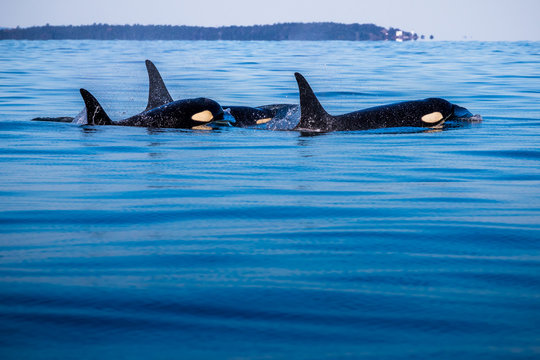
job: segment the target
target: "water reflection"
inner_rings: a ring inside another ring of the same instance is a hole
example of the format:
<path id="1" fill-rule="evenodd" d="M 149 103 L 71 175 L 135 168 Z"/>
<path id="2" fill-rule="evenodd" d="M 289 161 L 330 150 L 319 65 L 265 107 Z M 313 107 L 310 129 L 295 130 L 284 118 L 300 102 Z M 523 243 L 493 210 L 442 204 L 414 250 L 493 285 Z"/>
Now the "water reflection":
<path id="1" fill-rule="evenodd" d="M 151 127 L 147 128 L 146 129 L 147 134 L 152 135 L 157 135 L 162 133 L 170 129 L 154 128 L 149 128 Z"/>
<path id="2" fill-rule="evenodd" d="M 153 151 L 155 152 L 148 152 L 148 156 L 151 158 L 157 159 L 158 158 L 163 158 L 164 156 L 165 155 L 161 152 Z M 162 146 L 162 143 L 160 142 L 150 142 L 148 145 L 149 149 L 156 148 Z"/>
<path id="3" fill-rule="evenodd" d="M 328 132 L 312 131 L 299 131 L 299 138 L 308 138 L 322 136 L 323 136 L 329 133 Z M 298 144 L 301 145 L 303 144 Z"/>
<path id="4" fill-rule="evenodd" d="M 99 127 L 88 125 L 84 125 L 80 127 L 82 134 L 85 135 L 91 136 L 92 135 L 95 133 L 99 132 L 101 130 Z"/>

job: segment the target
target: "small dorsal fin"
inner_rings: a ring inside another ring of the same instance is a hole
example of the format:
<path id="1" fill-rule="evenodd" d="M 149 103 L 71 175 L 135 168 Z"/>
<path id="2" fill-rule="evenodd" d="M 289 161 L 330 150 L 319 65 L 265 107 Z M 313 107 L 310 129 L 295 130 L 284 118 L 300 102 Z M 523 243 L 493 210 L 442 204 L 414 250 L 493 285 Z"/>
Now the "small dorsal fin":
<path id="1" fill-rule="evenodd" d="M 88 125 L 112 125 L 113 123 L 102 107 L 92 94 L 90 94 L 86 89 L 80 89 L 80 92 L 83 98 L 86 108 Z"/>
<path id="2" fill-rule="evenodd" d="M 306 129 L 324 131 L 327 129 L 329 120 L 332 118 L 322 106 L 308 83 L 304 77 L 299 73 L 295 73 L 295 75 L 299 88 L 301 116 L 299 124 L 295 127 L 298 129 Z"/>
<path id="3" fill-rule="evenodd" d="M 149 88 L 148 103 L 145 111 L 161 106 L 168 103 L 172 102 L 173 100 L 167 89 L 161 76 L 159 72 L 155 66 L 149 59 L 145 61 L 147 69 L 149 81 Z"/>

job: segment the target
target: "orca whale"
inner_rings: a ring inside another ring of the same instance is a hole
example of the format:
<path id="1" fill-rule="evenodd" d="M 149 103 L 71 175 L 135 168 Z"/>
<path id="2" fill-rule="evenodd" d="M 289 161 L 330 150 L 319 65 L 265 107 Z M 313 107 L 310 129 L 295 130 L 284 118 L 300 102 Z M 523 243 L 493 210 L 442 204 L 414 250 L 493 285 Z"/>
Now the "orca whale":
<path id="1" fill-rule="evenodd" d="M 238 106 L 224 106 L 225 112 L 231 115 L 233 119 L 227 118 L 220 122 L 238 127 L 253 127 L 265 124 L 276 118 L 281 119 L 286 119 L 290 113 L 297 109 L 299 105 L 279 104 L 273 104 L 256 107 Z M 150 60 L 145 60 L 149 81 L 148 102 L 144 112 L 174 101 L 173 100 L 157 68 Z M 31 119 L 37 121 L 69 122 L 80 124 L 87 124 L 86 111 L 86 107 L 75 117 L 43 117 Z"/>
<path id="2" fill-rule="evenodd" d="M 88 125 L 109 125 L 132 126 L 155 128 L 209 129 L 212 129 L 205 125 L 215 120 L 219 120 L 223 118 L 223 110 L 219 104 L 211 99 L 203 98 L 186 99 L 174 101 L 148 110 L 123 120 L 113 122 L 93 95 L 84 89 L 79 89 L 85 104 L 87 115 Z"/>
<path id="3" fill-rule="evenodd" d="M 305 78 L 299 73 L 295 73 L 299 89 L 300 101 L 300 121 L 294 130 L 323 132 L 338 131 L 363 130 L 396 127 L 440 127 L 445 121 L 456 118 L 474 117 L 468 110 L 440 98 L 428 98 L 423 100 L 409 101 L 373 107 L 341 115 L 331 116 L 322 106 Z"/>
<path id="4" fill-rule="evenodd" d="M 230 114 L 234 118 L 235 122 L 231 123 L 232 126 L 245 128 L 248 127 L 252 127 L 268 123 L 276 119 L 285 119 L 300 106 L 296 104 L 271 104 L 256 107 L 238 106 L 223 106 L 225 112 Z"/>
<path id="5" fill-rule="evenodd" d="M 284 118 L 292 111 L 298 107 L 298 105 L 284 104 L 271 104 L 256 107 L 240 106 L 223 106 L 223 109 L 233 117 L 235 121 L 230 121 L 230 119 L 225 119 L 223 122 L 236 127 L 252 127 L 265 124 L 276 118 Z M 148 59 L 147 65 L 151 86 L 149 92 L 148 110 L 150 106 L 156 107 L 165 103 L 173 101 L 158 70 Z M 153 98 L 149 99 L 151 95 Z"/>
<path id="6" fill-rule="evenodd" d="M 159 72 L 154 64 L 149 60 L 145 61 L 149 83 L 148 100 L 147 105 L 144 111 L 146 111 L 163 105 L 174 101 L 173 100 L 167 89 L 163 80 Z M 87 123 L 86 107 L 84 107 L 80 113 L 74 117 L 38 117 L 31 120 L 35 121 L 46 121 L 61 122 L 83 124 Z"/>

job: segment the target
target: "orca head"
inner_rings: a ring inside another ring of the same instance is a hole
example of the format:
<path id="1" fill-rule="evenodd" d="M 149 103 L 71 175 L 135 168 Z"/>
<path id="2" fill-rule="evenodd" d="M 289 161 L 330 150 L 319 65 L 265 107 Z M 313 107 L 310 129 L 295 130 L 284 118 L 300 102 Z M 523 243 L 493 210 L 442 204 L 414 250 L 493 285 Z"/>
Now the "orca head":
<path id="1" fill-rule="evenodd" d="M 443 121 L 466 121 L 473 122 L 482 121 L 482 117 L 479 115 L 474 115 L 467 109 L 458 105 L 450 103 L 444 99 L 436 98 L 431 98 L 423 100 L 430 104 L 429 105 L 431 110 L 433 110 L 433 113 L 427 114 L 422 117 L 422 121 L 426 124 L 423 126 L 430 126 L 429 123 L 430 119 L 432 121 L 439 117 L 439 115 L 435 113 L 439 112 L 441 113 Z M 437 121 L 434 122 L 437 124 Z"/>
<path id="2" fill-rule="evenodd" d="M 482 115 L 474 115 L 467 109 L 458 105 L 450 103 L 443 99 L 433 98 L 422 100 L 428 106 L 421 110 L 427 113 L 421 117 L 422 122 L 422 126 L 427 127 L 435 126 L 441 124 L 445 121 L 455 121 L 478 122 L 482 121 Z M 440 118 L 442 120 L 436 120 Z"/>
<path id="3" fill-rule="evenodd" d="M 439 125 L 450 118 L 454 113 L 454 107 L 451 103 L 444 99 L 440 98 L 429 98 L 422 100 L 423 105 L 419 109 L 420 124 L 424 127 L 431 127 Z"/>
<path id="4" fill-rule="evenodd" d="M 268 123 L 275 116 L 275 111 L 270 110 L 266 109 L 257 108 L 242 106 L 230 106 L 225 109 L 233 118 L 233 121 L 237 127 L 246 127 L 259 125 Z"/>
<path id="5" fill-rule="evenodd" d="M 467 109 L 458 105 L 454 104 L 453 105 L 453 118 L 457 120 L 461 119 L 462 120 L 466 120 L 471 119 L 476 115 L 474 115 Z"/>
<path id="6" fill-rule="evenodd" d="M 211 122 L 222 120 L 224 117 L 224 112 L 221 106 L 216 101 L 206 98 L 195 98 L 193 99 L 188 99 L 183 101 L 185 108 L 184 112 L 187 116 L 187 126 L 179 126 L 182 127 L 196 129 L 206 129 L 205 125 Z"/>

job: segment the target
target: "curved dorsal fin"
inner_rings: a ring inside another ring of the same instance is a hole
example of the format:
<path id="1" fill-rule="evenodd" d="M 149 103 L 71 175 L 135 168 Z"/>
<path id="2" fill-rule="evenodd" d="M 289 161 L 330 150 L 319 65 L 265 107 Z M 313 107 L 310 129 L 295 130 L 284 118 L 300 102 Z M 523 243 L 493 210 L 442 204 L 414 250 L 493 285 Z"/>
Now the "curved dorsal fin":
<path id="1" fill-rule="evenodd" d="M 173 100 L 167 89 L 161 76 L 159 72 L 155 66 L 149 59 L 145 61 L 147 69 L 149 81 L 149 88 L 148 103 L 145 111 L 161 106 L 168 103 L 172 102 Z"/>
<path id="2" fill-rule="evenodd" d="M 318 130 L 325 131 L 328 125 L 328 122 L 331 117 L 322 106 L 305 78 L 299 73 L 295 73 L 295 75 L 299 88 L 301 116 L 299 124 L 295 127 L 298 129 L 303 129 Z"/>
<path id="3" fill-rule="evenodd" d="M 113 123 L 102 107 L 92 94 L 90 94 L 86 89 L 80 89 L 80 92 L 83 98 L 86 108 L 88 125 L 109 125 L 113 124 Z"/>

